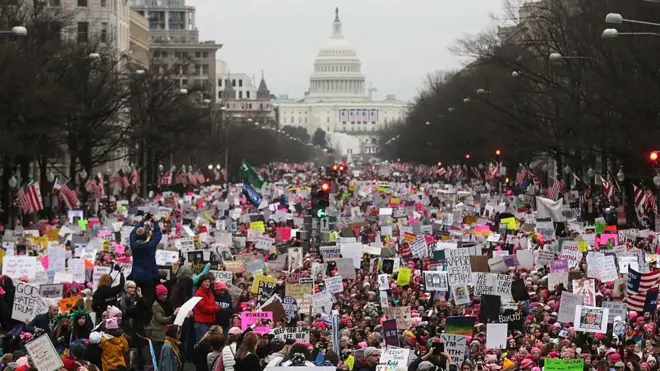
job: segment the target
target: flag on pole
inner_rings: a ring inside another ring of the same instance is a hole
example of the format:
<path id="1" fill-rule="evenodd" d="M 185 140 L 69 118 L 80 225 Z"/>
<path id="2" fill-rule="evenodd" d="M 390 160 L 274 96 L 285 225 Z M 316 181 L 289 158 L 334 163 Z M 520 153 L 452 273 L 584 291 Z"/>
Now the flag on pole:
<path id="1" fill-rule="evenodd" d="M 553 184 L 548 190 L 548 198 L 554 201 L 556 201 L 556 200 L 564 186 L 564 184 L 563 180 L 555 180 Z"/>
<path id="2" fill-rule="evenodd" d="M 647 198 L 648 194 L 643 190 L 635 185 L 633 185 L 633 201 L 636 209 L 643 211 L 647 203 Z"/>
<path id="3" fill-rule="evenodd" d="M 66 180 L 58 178 L 54 183 L 53 190 L 59 191 L 59 196 L 65 204 L 68 209 L 74 209 L 78 207 L 80 203 L 75 191 L 71 189 Z"/>
<path id="4" fill-rule="evenodd" d="M 628 310 L 640 312 L 644 310 L 644 307 L 647 300 L 647 294 L 654 290 L 657 292 L 657 287 L 660 282 L 660 270 L 656 270 L 648 273 L 640 273 L 629 267 L 628 272 L 628 278 L 626 292 L 625 302 L 628 306 Z"/>
<path id="5" fill-rule="evenodd" d="M 43 204 L 41 196 L 39 184 L 33 181 L 32 183 L 24 185 L 19 188 L 17 195 L 21 208 L 24 214 L 31 213 L 35 213 L 43 209 Z"/>
<path id="6" fill-rule="evenodd" d="M 243 186 L 243 190 L 242 191 L 248 201 L 255 207 L 259 207 L 259 204 L 260 206 L 262 200 L 262 196 L 246 181 Z"/>
<path id="7" fill-rule="evenodd" d="M 657 216 L 658 213 L 658 207 L 656 198 L 652 190 L 648 189 L 645 191 L 646 195 L 646 206 L 650 207 Z"/>
<path id="8" fill-rule="evenodd" d="M 614 188 L 611 183 L 607 181 L 601 176 L 601 180 L 603 187 L 603 192 L 605 196 L 609 199 L 610 199 L 613 197 L 614 193 Z"/>
<path id="9" fill-rule="evenodd" d="M 254 189 L 260 190 L 265 182 L 262 176 L 250 165 L 243 160 L 241 168 L 241 175 L 244 182 L 248 182 Z"/>

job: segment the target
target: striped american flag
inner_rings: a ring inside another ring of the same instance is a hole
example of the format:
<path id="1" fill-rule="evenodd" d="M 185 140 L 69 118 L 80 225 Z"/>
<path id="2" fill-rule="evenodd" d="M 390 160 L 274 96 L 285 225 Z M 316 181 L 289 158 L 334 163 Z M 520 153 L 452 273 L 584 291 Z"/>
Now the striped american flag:
<path id="1" fill-rule="evenodd" d="M 645 189 L 646 197 L 646 206 L 650 207 L 657 216 L 658 213 L 658 207 L 656 198 L 652 190 L 648 189 L 646 191 Z"/>
<path id="2" fill-rule="evenodd" d="M 175 179 L 177 184 L 184 184 L 184 185 L 188 183 L 188 179 L 186 174 L 184 170 L 182 168 L 177 174 Z"/>
<path id="3" fill-rule="evenodd" d="M 657 287 L 660 282 L 660 270 L 656 270 L 648 273 L 640 273 L 629 267 L 628 272 L 628 278 L 626 292 L 626 296 L 624 301 L 628 306 L 628 310 L 641 312 L 643 311 L 648 293 L 653 290 L 657 290 Z"/>
<path id="4" fill-rule="evenodd" d="M 141 187 L 141 183 L 140 172 L 136 169 L 134 169 L 131 174 L 130 184 L 137 188 L 139 188 Z"/>
<path id="5" fill-rule="evenodd" d="M 446 168 L 440 167 L 437 171 L 438 176 L 442 176 L 446 174 L 447 172 Z"/>
<path id="6" fill-rule="evenodd" d="M 556 180 L 553 184 L 548 190 L 548 195 L 547 193 L 548 198 L 552 200 L 556 200 L 564 186 L 564 184 L 563 180 Z"/>
<path id="7" fill-rule="evenodd" d="M 603 187 L 603 192 L 605 196 L 609 199 L 611 199 L 613 197 L 614 193 L 614 188 L 611 183 L 606 180 L 601 176 L 601 180 Z"/>
<path id="8" fill-rule="evenodd" d="M 517 185 L 521 185 L 524 181 L 525 177 L 526 178 L 528 170 L 525 168 L 521 166 L 519 170 L 516 175 L 516 183 Z"/>
<path id="9" fill-rule="evenodd" d="M 172 172 L 170 171 L 168 171 L 158 178 L 158 184 L 161 185 L 168 185 L 172 184 Z"/>
<path id="10" fill-rule="evenodd" d="M 43 203 L 40 190 L 39 184 L 35 182 L 27 184 L 19 188 L 17 195 L 21 208 L 24 214 L 31 213 L 35 213 L 43 209 Z"/>
<path id="11" fill-rule="evenodd" d="M 63 179 L 61 181 L 58 177 L 54 184 L 53 189 L 59 191 L 59 196 L 65 204 L 68 209 L 74 209 L 79 206 L 80 202 L 75 191 L 70 188 L 67 181 Z"/>
<path id="12" fill-rule="evenodd" d="M 635 185 L 633 185 L 633 201 L 636 208 L 642 211 L 647 203 L 647 193 L 643 190 Z"/>

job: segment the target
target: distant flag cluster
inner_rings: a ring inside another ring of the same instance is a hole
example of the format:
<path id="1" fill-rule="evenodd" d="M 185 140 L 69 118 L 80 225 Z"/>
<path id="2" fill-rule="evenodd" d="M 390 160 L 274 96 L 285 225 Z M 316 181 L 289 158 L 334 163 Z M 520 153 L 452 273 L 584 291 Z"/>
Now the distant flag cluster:
<path id="1" fill-rule="evenodd" d="M 63 179 L 57 178 L 55 182 L 53 187 L 53 191 L 58 191 L 60 199 L 63 201 L 68 209 L 74 209 L 79 207 L 80 202 L 75 191 L 70 187 L 67 181 Z"/>

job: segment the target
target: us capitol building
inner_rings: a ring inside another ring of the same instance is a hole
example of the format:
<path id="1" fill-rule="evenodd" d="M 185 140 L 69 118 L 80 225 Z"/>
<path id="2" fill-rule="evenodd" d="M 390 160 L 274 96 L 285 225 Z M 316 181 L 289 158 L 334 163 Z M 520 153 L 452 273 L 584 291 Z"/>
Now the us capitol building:
<path id="1" fill-rule="evenodd" d="M 279 108 L 279 126 L 303 126 L 311 136 L 319 128 L 325 131 L 330 145 L 342 155 L 350 158 L 357 155 L 375 155 L 378 151 L 378 132 L 394 125 L 405 117 L 408 107 L 407 103 L 396 99 L 395 95 L 387 95 L 385 101 L 372 101 L 372 92 L 376 90 L 366 84 L 364 75 L 361 70 L 361 62 L 350 42 L 343 35 L 339 12 L 337 7 L 332 29 L 332 35 L 321 48 L 314 63 L 314 71 L 311 75 L 309 89 L 302 100 L 294 100 L 285 95 L 272 103 Z"/>

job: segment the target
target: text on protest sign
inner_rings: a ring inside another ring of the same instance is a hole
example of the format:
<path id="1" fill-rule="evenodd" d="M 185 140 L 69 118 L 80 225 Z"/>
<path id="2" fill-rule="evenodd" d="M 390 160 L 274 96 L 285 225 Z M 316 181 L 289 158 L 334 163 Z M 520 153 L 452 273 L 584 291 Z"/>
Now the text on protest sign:
<path id="1" fill-rule="evenodd" d="M 298 326 L 300 327 L 295 327 L 277 328 L 270 331 L 274 336 L 276 338 L 280 338 L 286 340 L 292 339 L 298 341 L 298 340 L 306 342 L 309 342 L 309 327 L 305 326 Z"/>
<path id="2" fill-rule="evenodd" d="M 57 371 L 64 367 L 62 360 L 53 345 L 50 339 L 47 335 L 42 335 L 26 344 L 25 346 L 27 351 L 34 366 L 40 371 Z"/>
<path id="3" fill-rule="evenodd" d="M 19 281 L 16 287 L 15 296 L 13 304 L 12 319 L 16 320 L 20 322 L 31 321 L 36 315 L 46 313 L 48 308 L 44 301 L 39 294 L 39 288 Z"/>
<path id="4" fill-rule="evenodd" d="M 63 290 L 64 284 L 42 284 L 39 288 L 39 295 L 43 298 L 61 298 L 63 295 Z"/>
<path id="5" fill-rule="evenodd" d="M 449 353 L 454 364 L 461 364 L 465 360 L 466 348 L 466 341 L 467 337 L 462 335 L 441 334 L 441 342 L 445 344 L 445 351 Z"/>
<path id="6" fill-rule="evenodd" d="M 450 285 L 471 284 L 472 274 L 470 258 L 468 249 L 451 249 L 445 251 L 446 255 L 449 284 Z"/>

